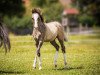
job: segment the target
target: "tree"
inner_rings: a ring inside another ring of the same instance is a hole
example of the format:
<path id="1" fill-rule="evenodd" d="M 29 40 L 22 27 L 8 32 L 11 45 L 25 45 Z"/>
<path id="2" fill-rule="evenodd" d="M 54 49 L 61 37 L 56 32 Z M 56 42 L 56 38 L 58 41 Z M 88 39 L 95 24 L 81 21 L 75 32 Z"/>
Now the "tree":
<path id="1" fill-rule="evenodd" d="M 100 13 L 99 9 L 100 11 L 100 0 L 73 0 L 73 3 L 78 4 L 78 8 L 80 9 L 81 13 L 81 14 L 85 14 L 93 17 L 94 18 L 94 22 L 96 25 L 100 25 L 100 20 L 99 22 L 100 16 L 99 18 Z"/>
<path id="2" fill-rule="evenodd" d="M 22 0 L 0 0 L 0 15 L 5 16 L 6 15 L 10 16 L 10 17 L 14 15 L 21 16 L 22 16 L 22 15 L 25 11 L 25 9 L 23 5 Z"/>
<path id="3" fill-rule="evenodd" d="M 38 7 L 42 9 L 43 15 L 45 19 L 46 22 L 54 20 L 56 20 L 60 21 L 61 17 L 61 14 L 63 9 L 60 3 L 59 4 L 59 0 L 31 0 L 32 2 L 33 7 Z"/>

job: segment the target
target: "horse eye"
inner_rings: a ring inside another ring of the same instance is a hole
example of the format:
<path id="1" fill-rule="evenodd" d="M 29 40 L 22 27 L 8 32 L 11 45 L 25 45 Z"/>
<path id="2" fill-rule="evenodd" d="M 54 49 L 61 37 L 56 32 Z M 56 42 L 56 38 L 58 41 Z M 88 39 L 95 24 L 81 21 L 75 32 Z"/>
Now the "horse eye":
<path id="1" fill-rule="evenodd" d="M 38 20 L 39 22 L 40 18 L 38 18 Z"/>
<path id="2" fill-rule="evenodd" d="M 34 21 L 34 18 L 31 19 Z"/>

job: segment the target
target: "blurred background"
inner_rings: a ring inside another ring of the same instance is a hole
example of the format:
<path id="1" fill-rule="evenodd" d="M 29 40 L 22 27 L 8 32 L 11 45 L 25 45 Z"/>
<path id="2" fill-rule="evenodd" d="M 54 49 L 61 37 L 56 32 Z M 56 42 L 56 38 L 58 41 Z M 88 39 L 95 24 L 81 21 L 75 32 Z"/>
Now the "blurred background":
<path id="1" fill-rule="evenodd" d="M 1 34 L 2 34 L 0 31 L 0 75 L 26 75 L 74 75 L 100 75 L 100 20 L 100 0 L 0 0 L 0 22 L 0 26 L 5 24 L 8 29 L 10 33 L 10 36 L 9 36 L 11 44 L 11 51 L 7 53 L 7 55 L 4 54 L 4 49 L 2 45 L 2 40 L 6 44 L 5 40 L 7 36 L 7 35 L 4 34 L 2 38 Z M 31 12 L 32 8 L 36 8 L 37 7 L 41 8 L 42 12 L 45 22 L 58 21 L 64 26 L 65 34 L 68 39 L 68 42 L 63 42 L 65 43 L 67 59 L 68 64 L 68 68 L 64 69 L 62 52 L 63 51 L 59 50 L 59 59 L 57 60 L 58 68 L 55 72 L 53 61 L 54 61 L 54 57 L 55 49 L 52 45 L 46 42 L 45 42 L 43 47 L 41 48 L 41 52 L 43 63 L 43 70 L 39 71 L 37 66 L 36 70 L 33 70 L 32 66 L 34 57 L 36 52 L 35 41 L 33 41 L 33 37 L 31 36 L 33 28 L 32 19 L 32 14 Z M 1 24 L 2 20 L 4 24 Z"/>
<path id="2" fill-rule="evenodd" d="M 43 16 L 45 20 L 45 22 L 56 21 L 54 20 L 61 22 L 64 27 L 65 31 L 73 34 L 82 33 L 93 33 L 93 29 L 97 28 L 97 30 L 100 26 L 100 20 L 99 22 L 100 16 L 99 18 L 100 12 L 100 1 L 98 0 L 67 0 L 1 0 L 0 3 L 0 18 L 1 16 L 3 20 L 7 27 L 11 33 L 24 35 L 27 34 L 31 34 L 32 30 L 31 12 L 31 9 L 37 7 L 41 8 L 43 13 Z"/>

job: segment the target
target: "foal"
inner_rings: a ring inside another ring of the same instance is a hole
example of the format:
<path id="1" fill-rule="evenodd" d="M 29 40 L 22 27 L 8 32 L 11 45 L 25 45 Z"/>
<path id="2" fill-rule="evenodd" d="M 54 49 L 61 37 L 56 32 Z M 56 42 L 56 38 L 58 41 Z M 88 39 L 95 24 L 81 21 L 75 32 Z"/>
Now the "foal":
<path id="1" fill-rule="evenodd" d="M 36 68 L 36 66 L 37 56 L 39 59 L 39 70 L 41 70 L 42 69 L 41 64 L 42 66 L 41 61 L 40 49 L 44 41 L 45 42 L 50 42 L 56 49 L 56 53 L 54 59 L 54 64 L 56 69 L 57 65 L 57 60 L 58 56 L 59 46 L 55 41 L 56 37 L 60 43 L 64 59 L 64 63 L 66 67 L 67 62 L 66 61 L 66 53 L 65 55 L 66 51 L 65 53 L 64 38 L 64 34 L 62 25 L 58 22 L 56 22 L 44 23 L 43 17 L 42 17 L 40 9 L 36 8 L 34 9 L 32 9 L 32 19 L 34 23 L 32 24 L 34 24 L 33 27 L 33 34 L 32 34 L 36 43 L 36 49 L 37 47 L 36 52 L 36 53 L 33 65 L 34 68 Z"/>

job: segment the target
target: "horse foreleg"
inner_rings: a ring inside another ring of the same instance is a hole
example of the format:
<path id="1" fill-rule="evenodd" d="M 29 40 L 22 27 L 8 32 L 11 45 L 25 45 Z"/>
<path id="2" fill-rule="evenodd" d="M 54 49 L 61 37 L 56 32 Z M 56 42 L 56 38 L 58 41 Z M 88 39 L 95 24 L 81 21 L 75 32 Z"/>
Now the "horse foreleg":
<path id="1" fill-rule="evenodd" d="M 37 57 L 37 51 L 36 51 L 34 60 L 33 67 L 35 69 L 36 69 Z M 35 46 L 36 44 L 36 48 L 38 48 L 39 41 L 35 40 L 36 42 Z"/>
<path id="2" fill-rule="evenodd" d="M 42 64 L 40 52 L 40 49 L 43 43 L 43 41 L 39 41 L 38 47 L 37 50 L 37 54 L 39 61 L 39 70 L 43 69 L 42 68 Z"/>

